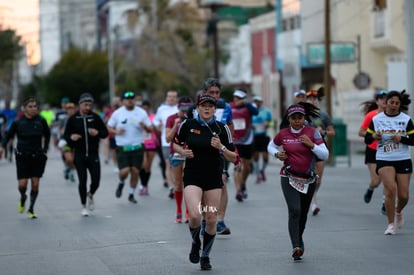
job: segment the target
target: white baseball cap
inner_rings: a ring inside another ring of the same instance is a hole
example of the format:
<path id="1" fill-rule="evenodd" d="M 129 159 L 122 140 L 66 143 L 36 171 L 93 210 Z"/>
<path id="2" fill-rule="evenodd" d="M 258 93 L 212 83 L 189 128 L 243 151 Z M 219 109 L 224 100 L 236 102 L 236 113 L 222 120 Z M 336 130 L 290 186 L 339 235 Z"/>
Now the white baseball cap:
<path id="1" fill-rule="evenodd" d="M 296 97 L 300 95 L 301 95 L 301 94 L 306 96 L 306 91 L 302 89 L 300 90 L 298 90 L 294 92 L 294 96 Z"/>

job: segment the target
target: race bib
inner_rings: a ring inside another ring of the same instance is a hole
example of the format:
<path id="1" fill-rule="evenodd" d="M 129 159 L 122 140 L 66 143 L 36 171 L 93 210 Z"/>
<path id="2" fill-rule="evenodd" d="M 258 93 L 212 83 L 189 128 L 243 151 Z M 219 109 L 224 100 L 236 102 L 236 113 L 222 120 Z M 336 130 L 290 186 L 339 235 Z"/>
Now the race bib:
<path id="1" fill-rule="evenodd" d="M 308 190 L 309 184 L 309 179 L 300 178 L 296 177 L 290 175 L 289 177 L 288 175 L 289 183 L 293 188 L 302 193 L 306 194 Z"/>
<path id="2" fill-rule="evenodd" d="M 234 119 L 233 122 L 234 126 L 234 130 L 242 130 L 246 129 L 246 123 L 245 119 L 241 118 L 237 119 Z"/>
<path id="3" fill-rule="evenodd" d="M 388 143 L 390 144 L 385 144 L 383 145 L 383 149 L 385 153 L 391 153 L 391 152 L 399 150 L 399 144 L 395 143 Z"/>

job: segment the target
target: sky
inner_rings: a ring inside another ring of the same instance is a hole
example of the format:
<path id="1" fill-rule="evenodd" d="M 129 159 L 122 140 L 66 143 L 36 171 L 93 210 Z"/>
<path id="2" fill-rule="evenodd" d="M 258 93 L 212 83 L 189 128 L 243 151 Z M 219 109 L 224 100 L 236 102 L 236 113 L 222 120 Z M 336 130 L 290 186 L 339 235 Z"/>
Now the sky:
<path id="1" fill-rule="evenodd" d="M 17 35 L 21 36 L 22 46 L 25 46 L 29 65 L 34 65 L 40 63 L 40 54 L 39 31 L 39 0 L 0 0 L 0 23 L 3 29 L 6 28 L 16 29 Z"/>

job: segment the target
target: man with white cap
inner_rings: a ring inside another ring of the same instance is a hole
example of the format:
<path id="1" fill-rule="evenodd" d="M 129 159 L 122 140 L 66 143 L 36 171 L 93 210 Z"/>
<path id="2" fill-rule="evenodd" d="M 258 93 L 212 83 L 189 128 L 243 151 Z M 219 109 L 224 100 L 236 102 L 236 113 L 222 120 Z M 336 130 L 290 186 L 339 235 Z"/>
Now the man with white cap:
<path id="1" fill-rule="evenodd" d="M 240 202 L 247 198 L 246 183 L 247 178 L 250 172 L 250 168 L 253 151 L 253 137 L 252 116 L 257 115 L 259 110 L 251 103 L 247 101 L 247 93 L 244 89 L 238 88 L 233 92 L 233 100 L 230 104 L 232 110 L 234 130 L 233 140 L 241 159 L 241 166 L 236 168 L 234 171 L 234 179 L 237 191 L 236 196 L 236 200 Z"/>

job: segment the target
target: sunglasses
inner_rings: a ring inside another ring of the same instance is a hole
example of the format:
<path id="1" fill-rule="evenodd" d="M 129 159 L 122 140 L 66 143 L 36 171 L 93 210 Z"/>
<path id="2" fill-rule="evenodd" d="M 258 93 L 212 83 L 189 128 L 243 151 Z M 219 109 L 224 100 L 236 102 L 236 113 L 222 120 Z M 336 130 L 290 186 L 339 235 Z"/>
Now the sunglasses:
<path id="1" fill-rule="evenodd" d="M 385 90 L 381 90 L 377 92 L 377 96 L 387 95 L 388 93 L 389 92 Z"/>
<path id="2" fill-rule="evenodd" d="M 123 96 L 125 98 L 135 98 L 135 96 L 134 92 L 128 91 L 129 92 L 125 92 Z"/>
<path id="3" fill-rule="evenodd" d="M 309 96 L 307 97 L 312 96 L 318 96 L 318 92 L 316 91 L 308 91 L 306 94 L 306 96 Z"/>

